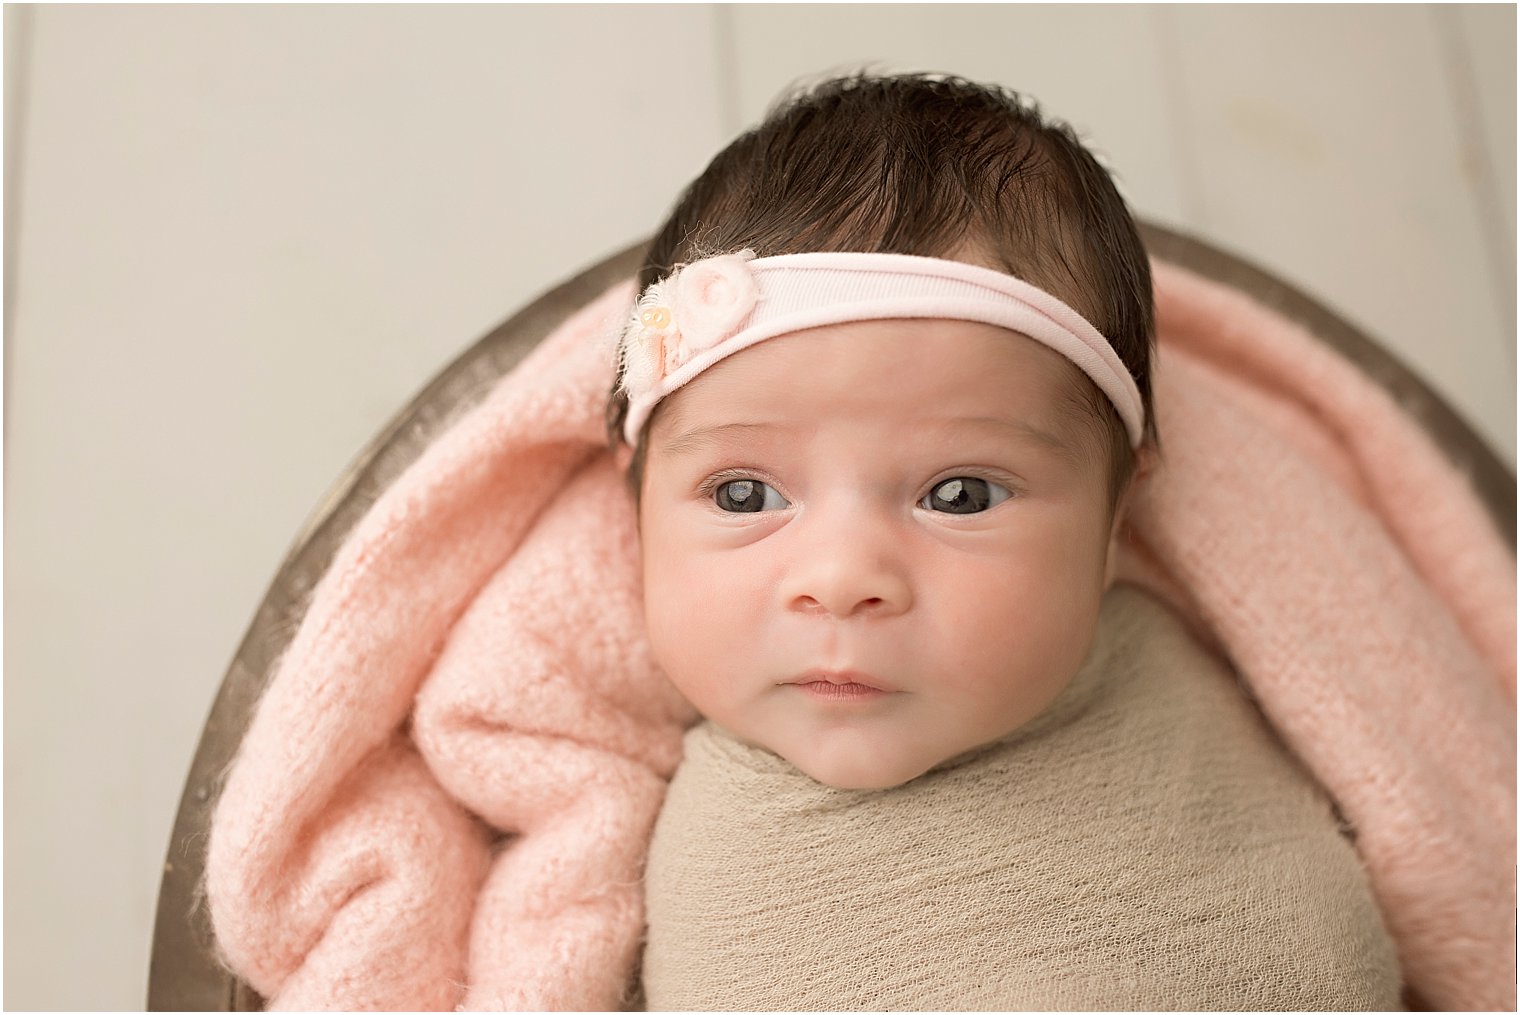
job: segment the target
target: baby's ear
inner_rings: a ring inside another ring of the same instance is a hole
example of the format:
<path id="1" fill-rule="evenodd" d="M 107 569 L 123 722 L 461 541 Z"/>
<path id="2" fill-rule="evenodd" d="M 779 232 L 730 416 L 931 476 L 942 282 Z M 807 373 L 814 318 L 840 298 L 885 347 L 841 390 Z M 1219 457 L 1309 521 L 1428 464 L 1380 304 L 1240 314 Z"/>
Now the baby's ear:
<path id="1" fill-rule="evenodd" d="M 1124 543 L 1128 513 L 1136 496 L 1143 486 L 1149 482 L 1158 462 L 1156 450 L 1150 442 L 1145 442 L 1136 452 L 1136 464 L 1125 487 L 1120 493 L 1115 504 L 1106 558 L 1104 588 L 1111 587 L 1117 576 L 1118 563 Z"/>
<path id="2" fill-rule="evenodd" d="M 1146 440 L 1136 451 L 1136 465 L 1126 495 L 1148 481 L 1159 463 L 1159 453 L 1153 442 Z"/>
<path id="3" fill-rule="evenodd" d="M 1119 561 L 1122 550 L 1123 514 L 1124 505 L 1122 500 L 1117 509 L 1106 551 L 1103 587 L 1105 591 L 1112 587 L 1118 576 Z"/>

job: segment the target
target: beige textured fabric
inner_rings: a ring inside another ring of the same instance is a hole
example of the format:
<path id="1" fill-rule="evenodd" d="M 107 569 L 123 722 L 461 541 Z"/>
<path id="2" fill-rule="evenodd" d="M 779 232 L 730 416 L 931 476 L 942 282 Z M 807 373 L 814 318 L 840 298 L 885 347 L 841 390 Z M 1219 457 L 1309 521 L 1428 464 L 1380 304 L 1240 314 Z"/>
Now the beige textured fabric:
<path id="1" fill-rule="evenodd" d="M 654 834 L 647 872 L 648 935 L 642 974 L 648 1010 L 1015 1010 L 1019 1009 L 1386 1010 L 1400 1007 L 1397 961 L 1360 864 L 1322 791 L 1275 741 L 1225 666 L 1199 646 L 1165 608 L 1134 588 L 1118 586 L 1106 597 L 1098 637 L 1080 674 L 1049 710 L 1016 734 L 888 791 L 844 791 L 820 785 L 771 753 L 744 745 L 707 722 L 693 729 Z"/>

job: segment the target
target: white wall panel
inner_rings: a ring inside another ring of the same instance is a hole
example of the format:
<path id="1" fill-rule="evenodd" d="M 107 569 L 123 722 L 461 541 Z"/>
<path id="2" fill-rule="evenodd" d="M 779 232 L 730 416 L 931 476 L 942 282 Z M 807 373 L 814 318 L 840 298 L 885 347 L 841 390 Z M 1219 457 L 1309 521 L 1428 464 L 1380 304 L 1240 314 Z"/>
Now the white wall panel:
<path id="1" fill-rule="evenodd" d="M 552 283 L 650 231 L 687 177 L 719 144 L 711 11 L 704 7 L 54 7 L 35 8 L 20 191 L 20 280 L 14 298 L 6 535 L 6 995 L 8 1008 L 134 1008 L 143 1004 L 153 903 L 177 798 L 211 697 L 269 579 L 307 513 L 370 436 L 451 356 Z M 679 54 L 683 88 L 671 89 L 647 71 L 650 53 Z"/>
<path id="2" fill-rule="evenodd" d="M 1190 5 L 1158 12 L 1176 34 L 1183 130 L 1198 191 L 1196 229 L 1321 297 L 1377 337 L 1446 396 L 1511 464 L 1515 455 L 1515 390 L 1508 329 L 1480 221 L 1482 202 L 1464 162 L 1458 91 L 1450 79 L 1434 12 L 1425 6 L 1238 6 Z"/>

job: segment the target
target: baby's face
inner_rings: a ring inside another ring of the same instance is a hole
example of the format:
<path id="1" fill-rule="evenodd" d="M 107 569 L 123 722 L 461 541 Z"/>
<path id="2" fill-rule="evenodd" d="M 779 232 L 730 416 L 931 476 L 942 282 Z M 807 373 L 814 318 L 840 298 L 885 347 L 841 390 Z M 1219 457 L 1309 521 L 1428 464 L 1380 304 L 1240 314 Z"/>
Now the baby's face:
<path id="1" fill-rule="evenodd" d="M 1076 674 L 1094 635 L 1113 533 L 1101 444 L 1085 430 L 1073 392 L 1083 380 L 1074 365 L 1038 343 L 992 325 L 944 320 L 882 320 L 831 325 L 779 337 L 729 357 L 668 398 L 651 426 L 640 517 L 646 623 L 655 657 L 698 711 L 742 740 L 771 750 L 821 782 L 844 788 L 888 788 L 1018 728 L 1043 710 Z"/>

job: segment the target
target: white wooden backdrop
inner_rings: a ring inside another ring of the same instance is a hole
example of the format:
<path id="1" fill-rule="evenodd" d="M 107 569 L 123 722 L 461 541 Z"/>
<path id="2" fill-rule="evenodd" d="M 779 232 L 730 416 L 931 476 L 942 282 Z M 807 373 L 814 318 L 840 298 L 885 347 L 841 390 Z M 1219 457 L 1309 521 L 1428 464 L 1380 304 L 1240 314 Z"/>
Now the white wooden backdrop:
<path id="1" fill-rule="evenodd" d="M 130 1008 L 143 1004 L 154 897 L 181 783 L 219 679 L 292 535 L 364 441 L 456 352 L 548 286 L 650 231 L 682 185 L 793 78 L 830 69 L 943 70 L 1013 85 L 1075 124 L 1121 173 L 1123 190 L 1140 213 L 1240 252 L 1324 299 L 1383 340 L 1449 398 L 1512 464 L 1515 456 L 1515 8 L 890 5 L 323 7 L 9 6 L 5 8 L 5 1007 Z"/>

